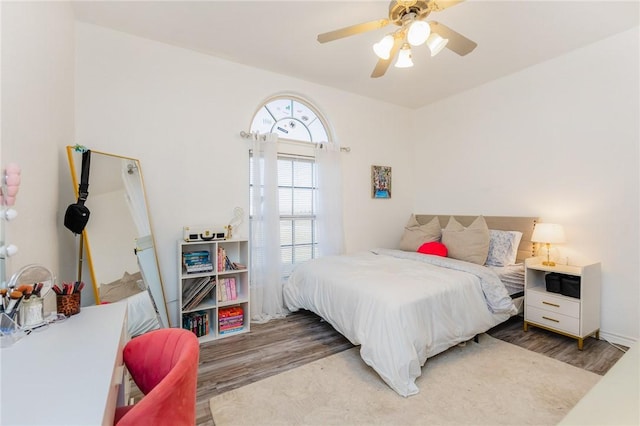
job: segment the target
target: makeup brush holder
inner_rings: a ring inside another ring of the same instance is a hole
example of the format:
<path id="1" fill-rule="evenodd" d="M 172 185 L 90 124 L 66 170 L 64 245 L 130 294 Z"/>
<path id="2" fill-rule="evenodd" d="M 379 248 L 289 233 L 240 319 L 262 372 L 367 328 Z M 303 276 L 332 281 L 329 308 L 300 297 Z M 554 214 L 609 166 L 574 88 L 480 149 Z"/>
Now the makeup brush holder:
<path id="1" fill-rule="evenodd" d="M 23 299 L 20 305 L 18 319 L 19 326 L 28 328 L 40 325 L 44 322 L 44 309 L 43 298 L 36 296 L 32 296 L 27 299 Z"/>
<path id="2" fill-rule="evenodd" d="M 63 314 L 68 317 L 72 315 L 78 314 L 80 312 L 81 298 L 81 293 L 79 292 L 66 295 L 56 295 L 57 312 L 60 314 Z"/>

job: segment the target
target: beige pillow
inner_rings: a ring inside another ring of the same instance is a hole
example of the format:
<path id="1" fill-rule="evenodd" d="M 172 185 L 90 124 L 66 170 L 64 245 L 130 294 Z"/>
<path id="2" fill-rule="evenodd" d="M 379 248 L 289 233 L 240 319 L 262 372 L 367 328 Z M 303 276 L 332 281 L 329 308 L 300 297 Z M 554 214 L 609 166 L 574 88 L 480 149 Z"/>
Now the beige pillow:
<path id="1" fill-rule="evenodd" d="M 426 224 L 420 225 L 417 221 L 414 214 L 412 214 L 406 226 L 400 242 L 400 249 L 402 250 L 415 252 L 423 244 L 427 242 L 439 241 L 441 237 L 441 230 L 439 221 L 437 216 Z"/>
<path id="2" fill-rule="evenodd" d="M 484 265 L 486 261 L 489 249 L 490 235 L 488 227 L 483 216 L 479 216 L 469 227 L 465 228 L 452 216 L 447 225 L 442 231 L 442 243 L 448 248 L 448 257 L 473 263 Z"/>

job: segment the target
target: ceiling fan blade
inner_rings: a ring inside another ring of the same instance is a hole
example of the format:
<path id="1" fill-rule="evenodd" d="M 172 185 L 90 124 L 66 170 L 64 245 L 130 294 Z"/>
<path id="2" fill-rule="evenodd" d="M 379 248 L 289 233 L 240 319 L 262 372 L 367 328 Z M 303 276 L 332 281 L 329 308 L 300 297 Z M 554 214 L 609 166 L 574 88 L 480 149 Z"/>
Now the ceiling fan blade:
<path id="1" fill-rule="evenodd" d="M 461 56 L 467 55 L 477 47 L 477 43 L 469 39 L 444 25 L 436 21 L 431 21 L 430 24 L 431 31 L 436 33 L 442 37 L 448 39 L 449 41 L 445 47 L 449 49 Z"/>
<path id="2" fill-rule="evenodd" d="M 388 19 L 387 18 L 354 25 L 343 28 L 318 35 L 317 38 L 318 42 L 323 43 L 358 34 L 382 28 L 390 24 Z"/>
<path id="3" fill-rule="evenodd" d="M 395 57 L 403 42 L 403 37 L 396 34 L 394 37 L 394 43 L 390 51 L 389 59 L 379 59 L 371 75 L 371 78 L 377 78 L 383 76 L 386 72 L 390 64 Z"/>
<path id="4" fill-rule="evenodd" d="M 431 0 L 429 6 L 429 10 L 436 12 L 438 12 L 450 7 L 458 4 L 464 1 L 465 0 Z"/>

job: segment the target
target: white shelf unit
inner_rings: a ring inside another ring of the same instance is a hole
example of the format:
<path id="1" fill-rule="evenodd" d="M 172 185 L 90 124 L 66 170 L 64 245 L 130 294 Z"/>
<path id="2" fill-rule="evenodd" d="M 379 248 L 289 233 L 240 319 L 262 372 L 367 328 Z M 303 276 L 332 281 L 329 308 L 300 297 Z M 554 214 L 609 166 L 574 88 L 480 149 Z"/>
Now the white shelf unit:
<path id="1" fill-rule="evenodd" d="M 537 257 L 526 260 L 525 267 L 525 308 L 524 331 L 531 325 L 571 337 L 578 340 L 578 348 L 582 351 L 584 339 L 592 335 L 597 339 L 599 338 L 600 322 L 601 265 L 596 263 L 580 266 L 563 265 L 549 266 L 542 265 Z M 545 276 L 550 273 L 558 273 L 580 278 L 580 297 L 571 297 L 558 293 L 547 291 Z"/>
<path id="2" fill-rule="evenodd" d="M 187 323 L 189 318 L 199 317 L 208 319 L 208 331 L 199 336 L 200 343 L 248 332 L 250 331 L 250 308 L 249 275 L 248 267 L 249 263 L 249 240 L 235 239 L 232 240 L 186 242 L 181 240 L 178 244 L 178 266 L 180 287 L 179 296 L 180 319 L 182 328 L 190 329 Z M 212 271 L 188 273 L 183 260 L 185 253 L 201 252 L 208 252 L 213 266 Z M 241 328 L 229 330 L 221 330 L 220 319 L 221 309 L 239 307 L 243 310 L 243 323 Z M 196 306 L 189 307 L 183 306 L 190 289 L 199 282 L 214 279 L 216 284 L 203 298 Z M 226 279 L 235 281 L 235 299 L 229 300 L 220 300 L 218 288 L 221 288 Z M 217 261 L 219 249 L 223 249 L 231 262 L 238 263 L 247 267 L 242 269 L 226 269 L 224 264 L 220 268 Z M 201 326 L 201 333 L 205 327 Z"/>

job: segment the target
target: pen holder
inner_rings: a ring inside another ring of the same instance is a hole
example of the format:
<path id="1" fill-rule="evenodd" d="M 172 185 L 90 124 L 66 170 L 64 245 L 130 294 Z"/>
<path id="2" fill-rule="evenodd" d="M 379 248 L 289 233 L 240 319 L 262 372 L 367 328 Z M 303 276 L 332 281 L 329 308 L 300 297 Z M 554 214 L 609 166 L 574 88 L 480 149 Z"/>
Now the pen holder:
<path id="1" fill-rule="evenodd" d="M 63 314 L 68 317 L 79 313 L 81 308 L 80 307 L 81 298 L 80 297 L 81 293 L 79 292 L 66 295 L 56 295 L 57 312 Z"/>

